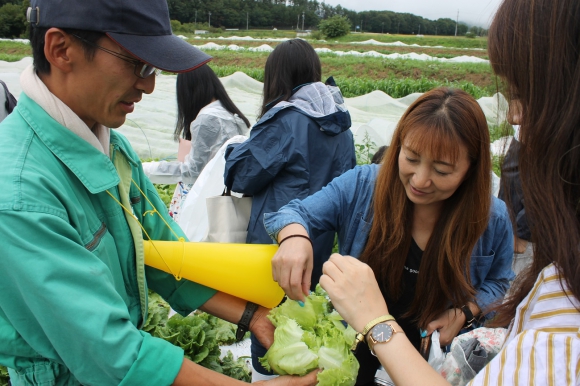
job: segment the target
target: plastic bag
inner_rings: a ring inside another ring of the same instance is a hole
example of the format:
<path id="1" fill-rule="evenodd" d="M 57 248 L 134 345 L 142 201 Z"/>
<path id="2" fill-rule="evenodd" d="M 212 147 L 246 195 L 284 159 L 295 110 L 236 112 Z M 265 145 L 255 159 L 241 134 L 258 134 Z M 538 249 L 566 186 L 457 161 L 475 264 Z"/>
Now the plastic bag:
<path id="1" fill-rule="evenodd" d="M 460 335 L 453 340 L 450 352 L 445 358 L 438 372 L 449 382 L 455 386 L 462 386 L 467 384 L 470 380 L 474 378 L 478 371 L 493 359 L 501 349 L 505 340 L 506 333 L 506 329 L 500 328 L 479 328 Z"/>
<path id="2" fill-rule="evenodd" d="M 178 223 L 190 241 L 197 242 L 205 240 L 207 236 L 209 227 L 206 198 L 222 195 L 225 187 L 224 182 L 224 177 L 225 161 L 224 157 L 225 151 L 228 145 L 234 143 L 242 143 L 248 138 L 244 136 L 235 136 L 222 145 L 216 154 L 203 169 L 195 183 L 189 192 L 181 208 L 178 220 Z"/>
<path id="3" fill-rule="evenodd" d="M 436 329 L 431 335 L 431 344 L 428 361 L 429 365 L 437 371 L 441 368 L 446 356 L 441 348 L 440 343 L 440 334 Z"/>

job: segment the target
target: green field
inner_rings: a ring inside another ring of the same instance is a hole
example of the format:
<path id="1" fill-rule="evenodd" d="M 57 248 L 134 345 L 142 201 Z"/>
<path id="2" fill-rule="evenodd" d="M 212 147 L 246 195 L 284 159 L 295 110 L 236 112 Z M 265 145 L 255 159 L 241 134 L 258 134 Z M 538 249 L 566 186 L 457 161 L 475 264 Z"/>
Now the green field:
<path id="1" fill-rule="evenodd" d="M 416 92 L 424 92 L 438 86 L 449 86 L 461 88 L 477 98 L 493 95 L 498 89 L 497 82 L 488 63 L 451 63 L 402 59 L 389 59 L 372 57 L 340 56 L 330 53 L 320 53 L 323 70 L 323 78 L 333 75 L 347 98 L 366 94 L 375 90 L 381 90 L 396 98 Z M 405 35 L 371 34 L 349 34 L 335 42 L 309 41 L 316 48 L 329 48 L 333 50 L 363 52 L 372 50 L 385 54 L 398 53 L 403 54 L 412 52 L 447 58 L 462 55 L 476 56 L 486 58 L 486 51 L 476 50 L 453 49 L 448 47 L 465 48 L 486 48 L 487 40 L 483 38 L 472 39 L 460 37 L 427 36 L 423 38 Z M 269 53 L 263 52 L 217 50 L 208 51 L 214 58 L 210 65 L 221 78 L 240 70 L 258 81 L 263 81 L 263 69 Z M 204 35 L 202 39 L 194 39 L 192 34 L 185 34 L 191 44 L 200 45 L 210 42 L 222 45 L 236 44 L 242 47 L 253 47 L 267 43 L 262 41 L 245 41 L 216 39 L 220 36 L 251 36 L 255 38 L 288 38 L 296 36 L 294 31 L 248 30 L 237 30 Z M 0 60 L 15 61 L 30 55 L 30 48 L 27 44 L 8 41 L 0 41 Z M 346 44 L 370 39 L 386 42 L 401 41 L 407 44 L 438 45 L 448 48 L 431 48 Z M 266 42 L 273 47 L 279 42 Z"/>

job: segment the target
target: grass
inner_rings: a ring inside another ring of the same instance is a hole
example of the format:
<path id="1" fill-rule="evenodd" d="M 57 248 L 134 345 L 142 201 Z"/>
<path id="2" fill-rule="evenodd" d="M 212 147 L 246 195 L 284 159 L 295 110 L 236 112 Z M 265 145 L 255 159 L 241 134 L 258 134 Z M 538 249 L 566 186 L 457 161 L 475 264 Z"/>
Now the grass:
<path id="1" fill-rule="evenodd" d="M 376 33 L 351 33 L 347 35 L 339 38 L 327 39 L 328 43 L 339 43 L 360 42 L 373 39 L 380 42 L 389 43 L 400 41 L 406 44 L 417 44 L 423 46 L 439 46 L 466 49 L 487 49 L 487 37 L 481 37 L 472 39 L 462 36 L 458 37 L 452 36 L 428 35 L 421 37 L 414 35 L 384 34 Z M 191 38 L 195 36 L 200 36 L 204 38 L 211 38 L 239 36 L 249 36 L 255 38 L 296 38 L 296 31 L 292 30 L 261 30 L 251 29 L 249 30 L 241 29 L 234 31 L 226 31 L 213 33 L 209 33 L 202 35 L 195 35 L 191 33 L 175 31 L 178 33 Z"/>
<path id="2" fill-rule="evenodd" d="M 410 60 L 346 56 L 341 57 L 331 54 L 320 54 L 323 71 L 323 78 L 332 75 L 337 79 L 346 97 L 361 95 L 377 89 L 387 92 L 392 96 L 387 90 L 392 90 L 397 83 L 396 97 L 404 96 L 406 92 L 423 92 L 433 87 L 444 85 L 459 87 L 471 93 L 474 97 L 489 96 L 493 95 L 497 89 L 495 79 L 488 64 L 484 63 L 451 63 Z M 263 81 L 263 69 L 269 53 L 229 51 L 208 51 L 215 59 L 209 64 L 219 76 L 226 76 L 238 71 L 245 73 L 256 80 Z M 409 91 L 399 91 L 407 88 Z"/>
<path id="3" fill-rule="evenodd" d="M 438 46 L 458 48 L 472 48 L 487 49 L 487 38 L 478 38 L 472 39 L 464 37 L 426 35 L 423 37 L 418 37 L 414 35 L 380 34 L 378 33 L 351 33 L 351 34 L 335 39 L 329 39 L 329 41 L 341 43 L 348 42 L 359 42 L 373 39 L 381 42 L 388 43 L 400 41 L 406 44 L 417 44 L 423 46 Z"/>

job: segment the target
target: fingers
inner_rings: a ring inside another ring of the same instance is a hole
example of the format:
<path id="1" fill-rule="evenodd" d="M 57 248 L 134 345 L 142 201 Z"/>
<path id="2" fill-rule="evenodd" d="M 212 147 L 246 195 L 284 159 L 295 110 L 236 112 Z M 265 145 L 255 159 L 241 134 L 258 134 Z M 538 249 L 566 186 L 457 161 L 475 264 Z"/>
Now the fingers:
<path id="1" fill-rule="evenodd" d="M 300 379 L 301 383 L 299 384 L 302 386 L 313 386 L 317 384 L 318 383 L 317 379 L 317 375 L 319 371 L 312 371 L 312 372 L 306 375 Z"/>
<path id="2" fill-rule="evenodd" d="M 297 300 L 304 301 L 305 299 L 303 288 L 303 279 L 306 273 L 306 271 L 301 264 L 295 264 L 291 269 L 290 273 L 288 289 L 286 291 L 287 296 L 293 300 Z M 306 292 L 308 295 L 308 290 L 310 286 L 310 280 L 311 268 L 308 274 L 308 288 Z"/>
<path id="3" fill-rule="evenodd" d="M 285 292 L 290 299 L 304 301 L 307 294 L 308 296 L 311 283 L 311 278 L 313 263 L 313 252 L 310 243 L 306 240 L 299 238 L 292 238 L 285 242 L 278 250 L 272 260 L 272 277 L 280 286 Z"/>
<path id="4" fill-rule="evenodd" d="M 315 370 L 301 377 L 295 376 L 281 376 L 268 381 L 261 381 L 253 384 L 256 385 L 273 386 L 314 386 L 318 383 L 317 379 L 317 375 L 320 370 Z"/>

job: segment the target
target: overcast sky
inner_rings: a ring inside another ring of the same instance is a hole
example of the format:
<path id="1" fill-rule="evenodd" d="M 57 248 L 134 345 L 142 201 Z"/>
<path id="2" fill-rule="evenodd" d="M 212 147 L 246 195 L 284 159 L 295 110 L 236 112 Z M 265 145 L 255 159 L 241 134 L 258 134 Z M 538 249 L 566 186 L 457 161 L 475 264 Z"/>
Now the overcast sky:
<path id="1" fill-rule="evenodd" d="M 403 12 L 412 13 L 429 19 L 448 18 L 455 20 L 459 10 L 459 20 L 472 25 L 476 25 L 484 27 L 488 27 L 492 17 L 502 0 L 324 0 L 327 4 L 335 6 L 340 4 L 342 7 L 353 10 L 358 12 L 368 10 L 388 10 L 398 12 Z"/>

